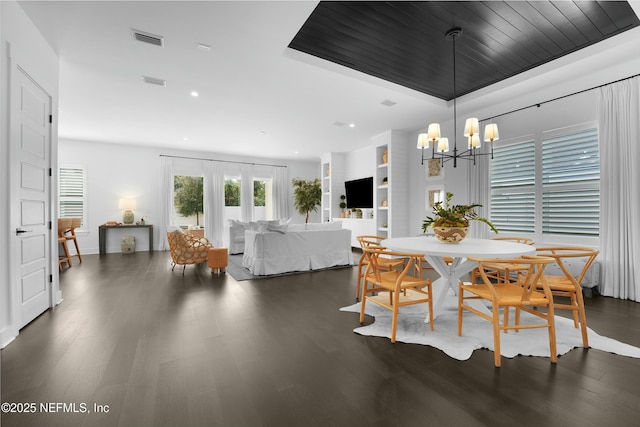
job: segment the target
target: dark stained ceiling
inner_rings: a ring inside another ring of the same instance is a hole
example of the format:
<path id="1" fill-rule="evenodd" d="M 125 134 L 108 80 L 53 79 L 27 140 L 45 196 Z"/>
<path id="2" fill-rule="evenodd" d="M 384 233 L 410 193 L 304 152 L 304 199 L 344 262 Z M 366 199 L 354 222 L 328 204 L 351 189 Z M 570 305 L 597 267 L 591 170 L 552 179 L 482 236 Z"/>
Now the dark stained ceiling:
<path id="1" fill-rule="evenodd" d="M 640 21 L 626 1 L 487 1 L 363 2 L 359 1 L 347 2 L 321 1 L 291 42 L 288 47 L 445 100 L 454 99 L 453 66 L 453 41 L 444 34 L 453 27 L 461 27 L 462 35 L 456 39 L 456 84 L 455 93 L 459 96 L 495 83 L 603 40 L 639 25 Z"/>

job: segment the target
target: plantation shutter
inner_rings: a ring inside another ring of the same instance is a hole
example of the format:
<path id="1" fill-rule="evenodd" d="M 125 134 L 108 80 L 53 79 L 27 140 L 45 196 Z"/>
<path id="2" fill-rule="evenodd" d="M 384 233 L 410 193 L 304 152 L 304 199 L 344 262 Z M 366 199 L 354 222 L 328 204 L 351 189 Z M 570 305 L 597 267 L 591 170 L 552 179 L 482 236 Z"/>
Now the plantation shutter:
<path id="1" fill-rule="evenodd" d="M 534 140 L 521 143 L 513 144 L 506 146 L 496 147 L 491 165 L 491 221 L 500 232 L 533 233 L 535 229 L 535 149 Z"/>
<path id="2" fill-rule="evenodd" d="M 85 174 L 82 168 L 60 167 L 59 187 L 60 209 L 59 218 L 82 218 L 84 226 L 85 200 L 84 201 L 85 184 Z"/>
<path id="3" fill-rule="evenodd" d="M 599 198 L 600 167 L 597 132 L 595 128 L 580 132 L 551 138 L 543 139 L 542 148 L 543 163 L 542 172 L 542 219 L 543 233 L 591 236 L 599 236 L 599 215 L 600 209 Z"/>

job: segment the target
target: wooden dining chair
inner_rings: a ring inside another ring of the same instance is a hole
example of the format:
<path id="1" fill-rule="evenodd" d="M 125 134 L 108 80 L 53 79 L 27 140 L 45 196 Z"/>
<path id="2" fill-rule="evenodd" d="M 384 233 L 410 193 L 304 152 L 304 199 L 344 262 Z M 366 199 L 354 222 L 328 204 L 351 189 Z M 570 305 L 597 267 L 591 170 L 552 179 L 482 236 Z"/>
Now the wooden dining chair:
<path id="1" fill-rule="evenodd" d="M 59 267 L 59 271 L 62 271 L 62 266 L 65 262 L 69 268 L 72 266 L 71 256 L 67 244 L 66 231 L 71 228 L 72 222 L 70 218 L 59 218 L 57 222 L 58 246 L 62 248 L 62 254 L 58 253 Z"/>
<path id="2" fill-rule="evenodd" d="M 511 281 L 513 273 L 519 274 L 517 273 L 527 270 L 527 266 L 517 264 L 505 265 L 504 263 L 500 263 L 493 266 L 485 265 L 487 269 L 486 273 L 488 277 L 499 283 Z M 533 245 L 534 241 L 532 238 L 524 237 L 495 237 L 490 240 L 509 241 L 522 244 Z M 471 274 L 471 279 L 472 283 L 476 283 L 479 273 L 476 267 Z"/>
<path id="3" fill-rule="evenodd" d="M 68 228 L 64 231 L 64 235 L 67 241 L 67 242 L 72 241 L 75 247 L 75 254 L 70 254 L 70 257 L 77 257 L 80 263 L 82 263 L 82 259 L 79 247 L 75 230 L 81 226 L 82 222 L 82 218 L 70 218 L 70 223 Z"/>
<path id="4" fill-rule="evenodd" d="M 356 238 L 360 244 L 362 251 L 362 255 L 359 260 L 356 293 L 356 300 L 359 301 L 364 275 L 369 263 L 370 255 L 364 251 L 364 247 L 381 247 L 380 242 L 386 238 L 382 236 L 370 235 L 362 235 L 356 237 Z M 404 259 L 382 257 L 377 261 L 381 269 L 387 271 L 404 267 Z"/>
<path id="5" fill-rule="evenodd" d="M 571 310 L 575 328 L 580 327 L 581 331 L 583 344 L 584 348 L 589 348 L 586 318 L 582 289 L 580 284 L 588 270 L 599 253 L 597 249 L 581 247 L 568 247 L 551 247 L 537 248 L 537 254 L 544 256 L 553 258 L 558 266 L 564 274 L 560 275 L 545 274 L 545 278 L 555 299 L 554 304 L 556 309 L 562 309 Z M 569 267 L 579 261 L 584 263 L 581 268 L 577 268 L 578 273 L 574 276 Z M 568 298 L 568 303 L 566 299 L 559 299 L 555 297 L 564 297 Z"/>
<path id="6" fill-rule="evenodd" d="M 391 342 L 395 343 L 396 339 L 397 321 L 400 307 L 417 304 L 428 303 L 430 329 L 434 330 L 433 319 L 433 310 L 432 283 L 431 279 L 424 279 L 411 275 L 415 270 L 415 264 L 421 262 L 422 254 L 389 251 L 379 246 L 367 246 L 362 249 L 368 256 L 368 263 L 364 278 L 361 299 L 360 322 L 364 322 L 366 303 L 370 301 L 392 311 Z M 402 270 L 391 269 L 387 270 L 384 263 L 388 257 L 395 258 L 404 258 L 405 260 Z"/>
<path id="7" fill-rule="evenodd" d="M 478 263 L 478 272 L 482 280 L 480 284 L 460 282 L 458 296 L 458 335 L 462 337 L 463 316 L 464 309 L 492 323 L 494 342 L 494 362 L 496 367 L 500 367 L 501 363 L 500 342 L 500 331 L 514 330 L 540 328 L 548 329 L 551 362 L 555 363 L 557 359 L 553 297 L 550 289 L 544 280 L 543 274 L 545 266 L 554 263 L 554 258 L 533 255 L 512 259 L 489 259 L 468 257 L 468 259 Z M 495 283 L 487 276 L 487 271 L 500 264 L 517 264 L 528 268 L 519 274 L 516 282 L 508 282 Z M 472 306 L 469 300 L 484 300 L 490 302 L 490 314 Z M 521 323 L 521 310 L 544 320 L 544 322 Z M 509 307 L 515 307 L 515 316 L 513 324 L 509 323 Z M 500 309 L 503 309 L 503 321 L 500 323 Z"/>

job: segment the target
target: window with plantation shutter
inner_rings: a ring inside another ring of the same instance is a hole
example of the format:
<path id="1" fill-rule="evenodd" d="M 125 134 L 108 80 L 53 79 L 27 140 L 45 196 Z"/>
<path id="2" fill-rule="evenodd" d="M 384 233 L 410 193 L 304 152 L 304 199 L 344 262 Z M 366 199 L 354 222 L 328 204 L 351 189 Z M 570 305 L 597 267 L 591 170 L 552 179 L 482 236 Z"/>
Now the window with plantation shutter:
<path id="1" fill-rule="evenodd" d="M 542 148 L 542 232 L 548 234 L 599 236 L 599 192 L 600 166 L 597 133 L 596 129 L 590 129 L 585 131 L 543 139 Z"/>
<path id="2" fill-rule="evenodd" d="M 495 146 L 491 169 L 491 220 L 501 232 L 531 234 L 538 240 L 550 235 L 595 238 L 599 236 L 599 193 L 600 167 L 597 128 L 581 126 L 565 132 L 550 132 L 528 141 Z"/>
<path id="3" fill-rule="evenodd" d="M 534 233 L 535 217 L 535 145 L 533 140 L 494 148 L 494 156 L 491 166 L 491 220 L 498 230 L 503 232 L 524 233 Z"/>
<path id="4" fill-rule="evenodd" d="M 62 166 L 59 172 L 59 218 L 82 218 L 82 228 L 86 225 L 85 177 L 85 169 L 78 167 L 66 167 Z"/>

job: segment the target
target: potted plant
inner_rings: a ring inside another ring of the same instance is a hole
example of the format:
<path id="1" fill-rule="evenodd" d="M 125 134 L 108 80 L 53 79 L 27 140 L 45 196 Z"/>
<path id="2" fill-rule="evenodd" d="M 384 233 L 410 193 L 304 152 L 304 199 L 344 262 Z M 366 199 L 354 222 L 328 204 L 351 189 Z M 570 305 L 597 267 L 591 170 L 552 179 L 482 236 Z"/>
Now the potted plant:
<path id="1" fill-rule="evenodd" d="M 305 223 L 308 223 L 309 217 L 309 212 L 313 212 L 317 211 L 317 207 L 321 204 L 322 192 L 321 183 L 319 179 L 311 180 L 304 180 L 296 178 L 291 181 L 294 188 L 294 206 L 300 214 L 306 216 Z"/>
<path id="2" fill-rule="evenodd" d="M 346 196 L 344 194 L 340 196 L 341 201 L 339 205 L 341 212 L 340 214 L 341 218 L 345 218 L 345 214 L 344 210 L 347 206 L 345 200 L 346 200 Z"/>
<path id="3" fill-rule="evenodd" d="M 468 233 L 469 221 L 474 220 L 483 222 L 489 226 L 496 234 L 498 231 L 492 223 L 485 218 L 478 216 L 474 208 L 483 206 L 479 204 L 463 205 L 453 205 L 449 204 L 454 194 L 447 192 L 444 202 L 436 202 L 433 208 L 433 217 L 427 216 L 422 225 L 423 232 L 426 232 L 431 225 L 437 238 L 441 241 L 448 243 L 457 243 L 463 240 Z"/>

